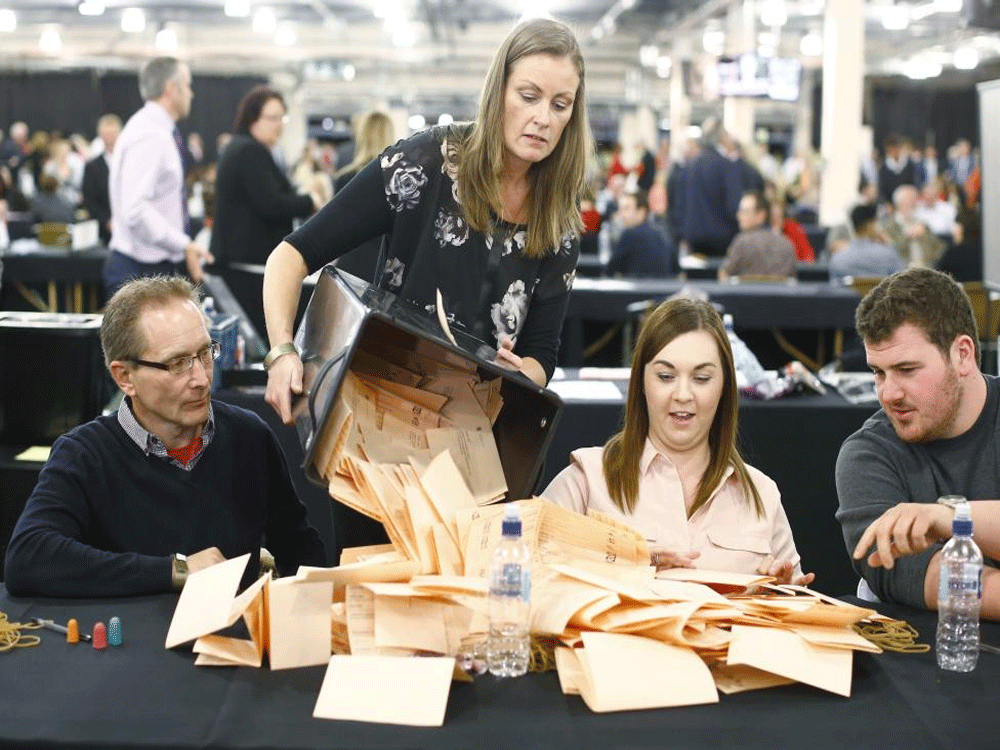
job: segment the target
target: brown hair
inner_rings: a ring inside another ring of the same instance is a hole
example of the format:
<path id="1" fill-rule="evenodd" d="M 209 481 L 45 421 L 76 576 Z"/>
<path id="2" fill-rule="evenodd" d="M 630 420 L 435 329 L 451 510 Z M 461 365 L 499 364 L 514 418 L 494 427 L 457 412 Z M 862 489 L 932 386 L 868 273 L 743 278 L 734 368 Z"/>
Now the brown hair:
<path id="1" fill-rule="evenodd" d="M 143 312 L 150 307 L 161 306 L 172 300 L 191 301 L 197 307 L 199 303 L 196 288 L 185 277 L 160 275 L 132 279 L 117 290 L 105 307 L 100 331 L 101 343 L 106 365 L 116 361 L 125 361 L 141 357 L 148 344 L 139 329 L 138 322 Z"/>
<path id="2" fill-rule="evenodd" d="M 638 500 L 640 460 L 649 430 L 649 416 L 644 387 L 645 367 L 665 346 L 678 336 L 693 331 L 706 331 L 714 339 L 719 351 L 724 380 L 719 404 L 709 432 L 709 463 L 699 484 L 689 517 L 705 504 L 721 480 L 728 466 L 732 465 L 742 488 L 747 503 L 754 506 L 759 516 L 764 514 L 763 502 L 736 447 L 739 399 L 732 351 L 720 316 L 708 302 L 686 298 L 665 301 L 651 313 L 641 329 L 634 352 L 624 418 L 624 428 L 605 444 L 603 454 L 603 467 L 609 495 L 623 513 L 632 513 Z"/>
<path id="3" fill-rule="evenodd" d="M 239 103 L 233 125 L 233 131 L 237 133 L 249 134 L 251 126 L 260 119 L 263 107 L 272 99 L 277 99 L 285 108 L 285 103 L 281 94 L 275 90 L 265 85 L 259 85 L 247 92 Z"/>
<path id="4" fill-rule="evenodd" d="M 507 81 L 514 64 L 523 57 L 539 54 L 571 59 L 579 78 L 573 110 L 559 141 L 549 156 L 531 168 L 532 186 L 528 200 L 529 214 L 525 253 L 530 257 L 541 257 L 560 245 L 566 235 L 579 234 L 582 226 L 577 200 L 583 189 L 585 168 L 592 141 L 587 115 L 584 62 L 578 42 L 568 26 L 552 19 L 535 18 L 518 24 L 510 33 L 496 52 L 482 89 L 476 120 L 463 136 L 464 126 L 450 129 L 448 138 L 461 145 L 457 183 L 464 215 L 471 228 L 489 234 L 501 210 L 500 182 L 504 161 L 503 114 Z"/>
<path id="5" fill-rule="evenodd" d="M 980 361 L 979 339 L 975 319 L 969 298 L 965 291 L 951 276 L 936 270 L 924 268 L 913 268 L 889 276 L 868 293 L 860 303 L 855 313 L 856 329 L 866 344 L 877 344 L 888 340 L 901 325 L 908 323 L 921 329 L 929 341 L 937 347 L 947 359 L 950 355 L 951 347 L 957 337 L 968 334 L 975 344 L 976 363 Z"/>

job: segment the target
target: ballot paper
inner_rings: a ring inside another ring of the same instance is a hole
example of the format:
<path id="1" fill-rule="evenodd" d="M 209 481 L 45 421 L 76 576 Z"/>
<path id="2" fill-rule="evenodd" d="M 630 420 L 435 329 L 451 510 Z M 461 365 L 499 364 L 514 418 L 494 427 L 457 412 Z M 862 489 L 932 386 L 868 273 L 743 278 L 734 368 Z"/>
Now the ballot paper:
<path id="1" fill-rule="evenodd" d="M 232 625 L 241 614 L 232 615 L 233 602 L 250 555 L 249 553 L 190 574 L 180 594 L 166 638 L 165 647 L 170 649 Z"/>
<path id="2" fill-rule="evenodd" d="M 798 634 L 780 629 L 734 625 L 726 663 L 730 665 L 745 665 L 810 685 L 846 697 L 850 697 L 853 658 L 851 650 L 811 644 Z"/>
<path id="3" fill-rule="evenodd" d="M 668 707 L 718 702 L 718 695 L 709 668 L 693 651 L 639 636 L 585 631 L 582 635 L 584 647 L 576 654 L 581 664 L 582 680 L 577 684 L 582 697 L 592 711 L 601 712 Z"/>
<path id="4" fill-rule="evenodd" d="M 417 726 L 443 726 L 455 662 L 454 658 L 444 657 L 405 658 L 380 656 L 350 656 L 334 655 L 330 659 L 312 715 L 317 718 Z"/>

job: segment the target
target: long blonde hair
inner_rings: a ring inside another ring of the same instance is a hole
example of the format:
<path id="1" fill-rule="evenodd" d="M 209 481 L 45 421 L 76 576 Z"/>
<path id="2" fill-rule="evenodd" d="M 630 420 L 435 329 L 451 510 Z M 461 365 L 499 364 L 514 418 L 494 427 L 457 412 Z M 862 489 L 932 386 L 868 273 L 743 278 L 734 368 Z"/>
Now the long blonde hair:
<path id="1" fill-rule="evenodd" d="M 643 326 L 637 341 L 631 367 L 630 381 L 624 416 L 624 428 L 605 443 L 602 460 L 609 496 L 623 513 L 632 513 L 638 499 L 640 462 L 649 430 L 649 414 L 644 385 L 645 366 L 672 340 L 685 333 L 701 330 L 710 334 L 718 347 L 724 378 L 722 393 L 709 433 L 709 463 L 699 484 L 689 517 L 706 503 L 726 472 L 728 466 L 732 465 L 741 485 L 747 503 L 754 506 L 758 515 L 763 517 L 764 509 L 759 493 L 737 448 L 738 395 L 732 351 L 721 318 L 709 302 L 684 298 L 665 301 L 651 313 Z"/>
<path id="2" fill-rule="evenodd" d="M 458 189 L 465 218 L 472 229 L 486 233 L 491 232 L 501 211 L 500 183 L 504 162 L 503 115 L 507 80 L 514 64 L 523 57 L 539 54 L 570 59 L 580 79 L 571 115 L 558 143 L 547 158 L 532 166 L 528 224 L 525 254 L 530 257 L 541 257 L 559 245 L 567 235 L 578 234 L 582 228 L 578 200 L 583 188 L 587 156 L 593 145 L 587 116 L 584 61 L 576 38 L 566 24 L 550 19 L 535 18 L 521 23 L 514 28 L 497 50 L 483 86 L 476 119 L 471 128 L 453 127 L 448 138 L 459 145 Z"/>
<path id="3" fill-rule="evenodd" d="M 388 114 L 380 111 L 371 111 L 364 114 L 361 119 L 355 137 L 355 155 L 352 161 L 334 174 L 335 180 L 347 173 L 357 172 L 396 140 L 394 124 Z"/>

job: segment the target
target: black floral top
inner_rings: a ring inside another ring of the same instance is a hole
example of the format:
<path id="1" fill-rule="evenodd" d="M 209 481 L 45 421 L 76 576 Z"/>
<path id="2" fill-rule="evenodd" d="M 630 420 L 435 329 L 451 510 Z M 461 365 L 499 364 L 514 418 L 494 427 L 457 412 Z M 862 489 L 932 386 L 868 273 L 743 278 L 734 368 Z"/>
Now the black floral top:
<path id="1" fill-rule="evenodd" d="M 492 236 L 471 230 L 463 216 L 457 188 L 456 148 L 447 141 L 448 128 L 430 128 L 390 147 L 355 176 L 334 199 L 286 239 L 302 254 L 311 273 L 371 238 L 384 235 L 376 284 L 424 308 L 429 313 L 436 314 L 436 292 L 439 288 L 449 323 L 498 348 L 502 338 L 511 337 L 517 355 L 536 358 L 550 378 L 557 359 L 559 337 L 579 254 L 579 237 L 567 235 L 559 246 L 539 259 L 524 256 L 525 226 L 500 223 Z"/>

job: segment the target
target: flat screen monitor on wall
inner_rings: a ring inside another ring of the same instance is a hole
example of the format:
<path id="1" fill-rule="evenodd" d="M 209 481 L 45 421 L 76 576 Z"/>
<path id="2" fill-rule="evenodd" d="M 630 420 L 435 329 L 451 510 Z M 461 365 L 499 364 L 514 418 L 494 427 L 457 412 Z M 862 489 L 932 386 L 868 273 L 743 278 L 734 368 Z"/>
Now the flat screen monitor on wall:
<path id="1" fill-rule="evenodd" d="M 799 96 L 802 73 L 802 63 L 799 59 L 762 56 L 754 53 L 747 53 L 732 57 L 720 58 L 717 65 L 719 95 L 724 96 L 742 96 L 766 98 L 778 101 L 796 101 Z"/>

